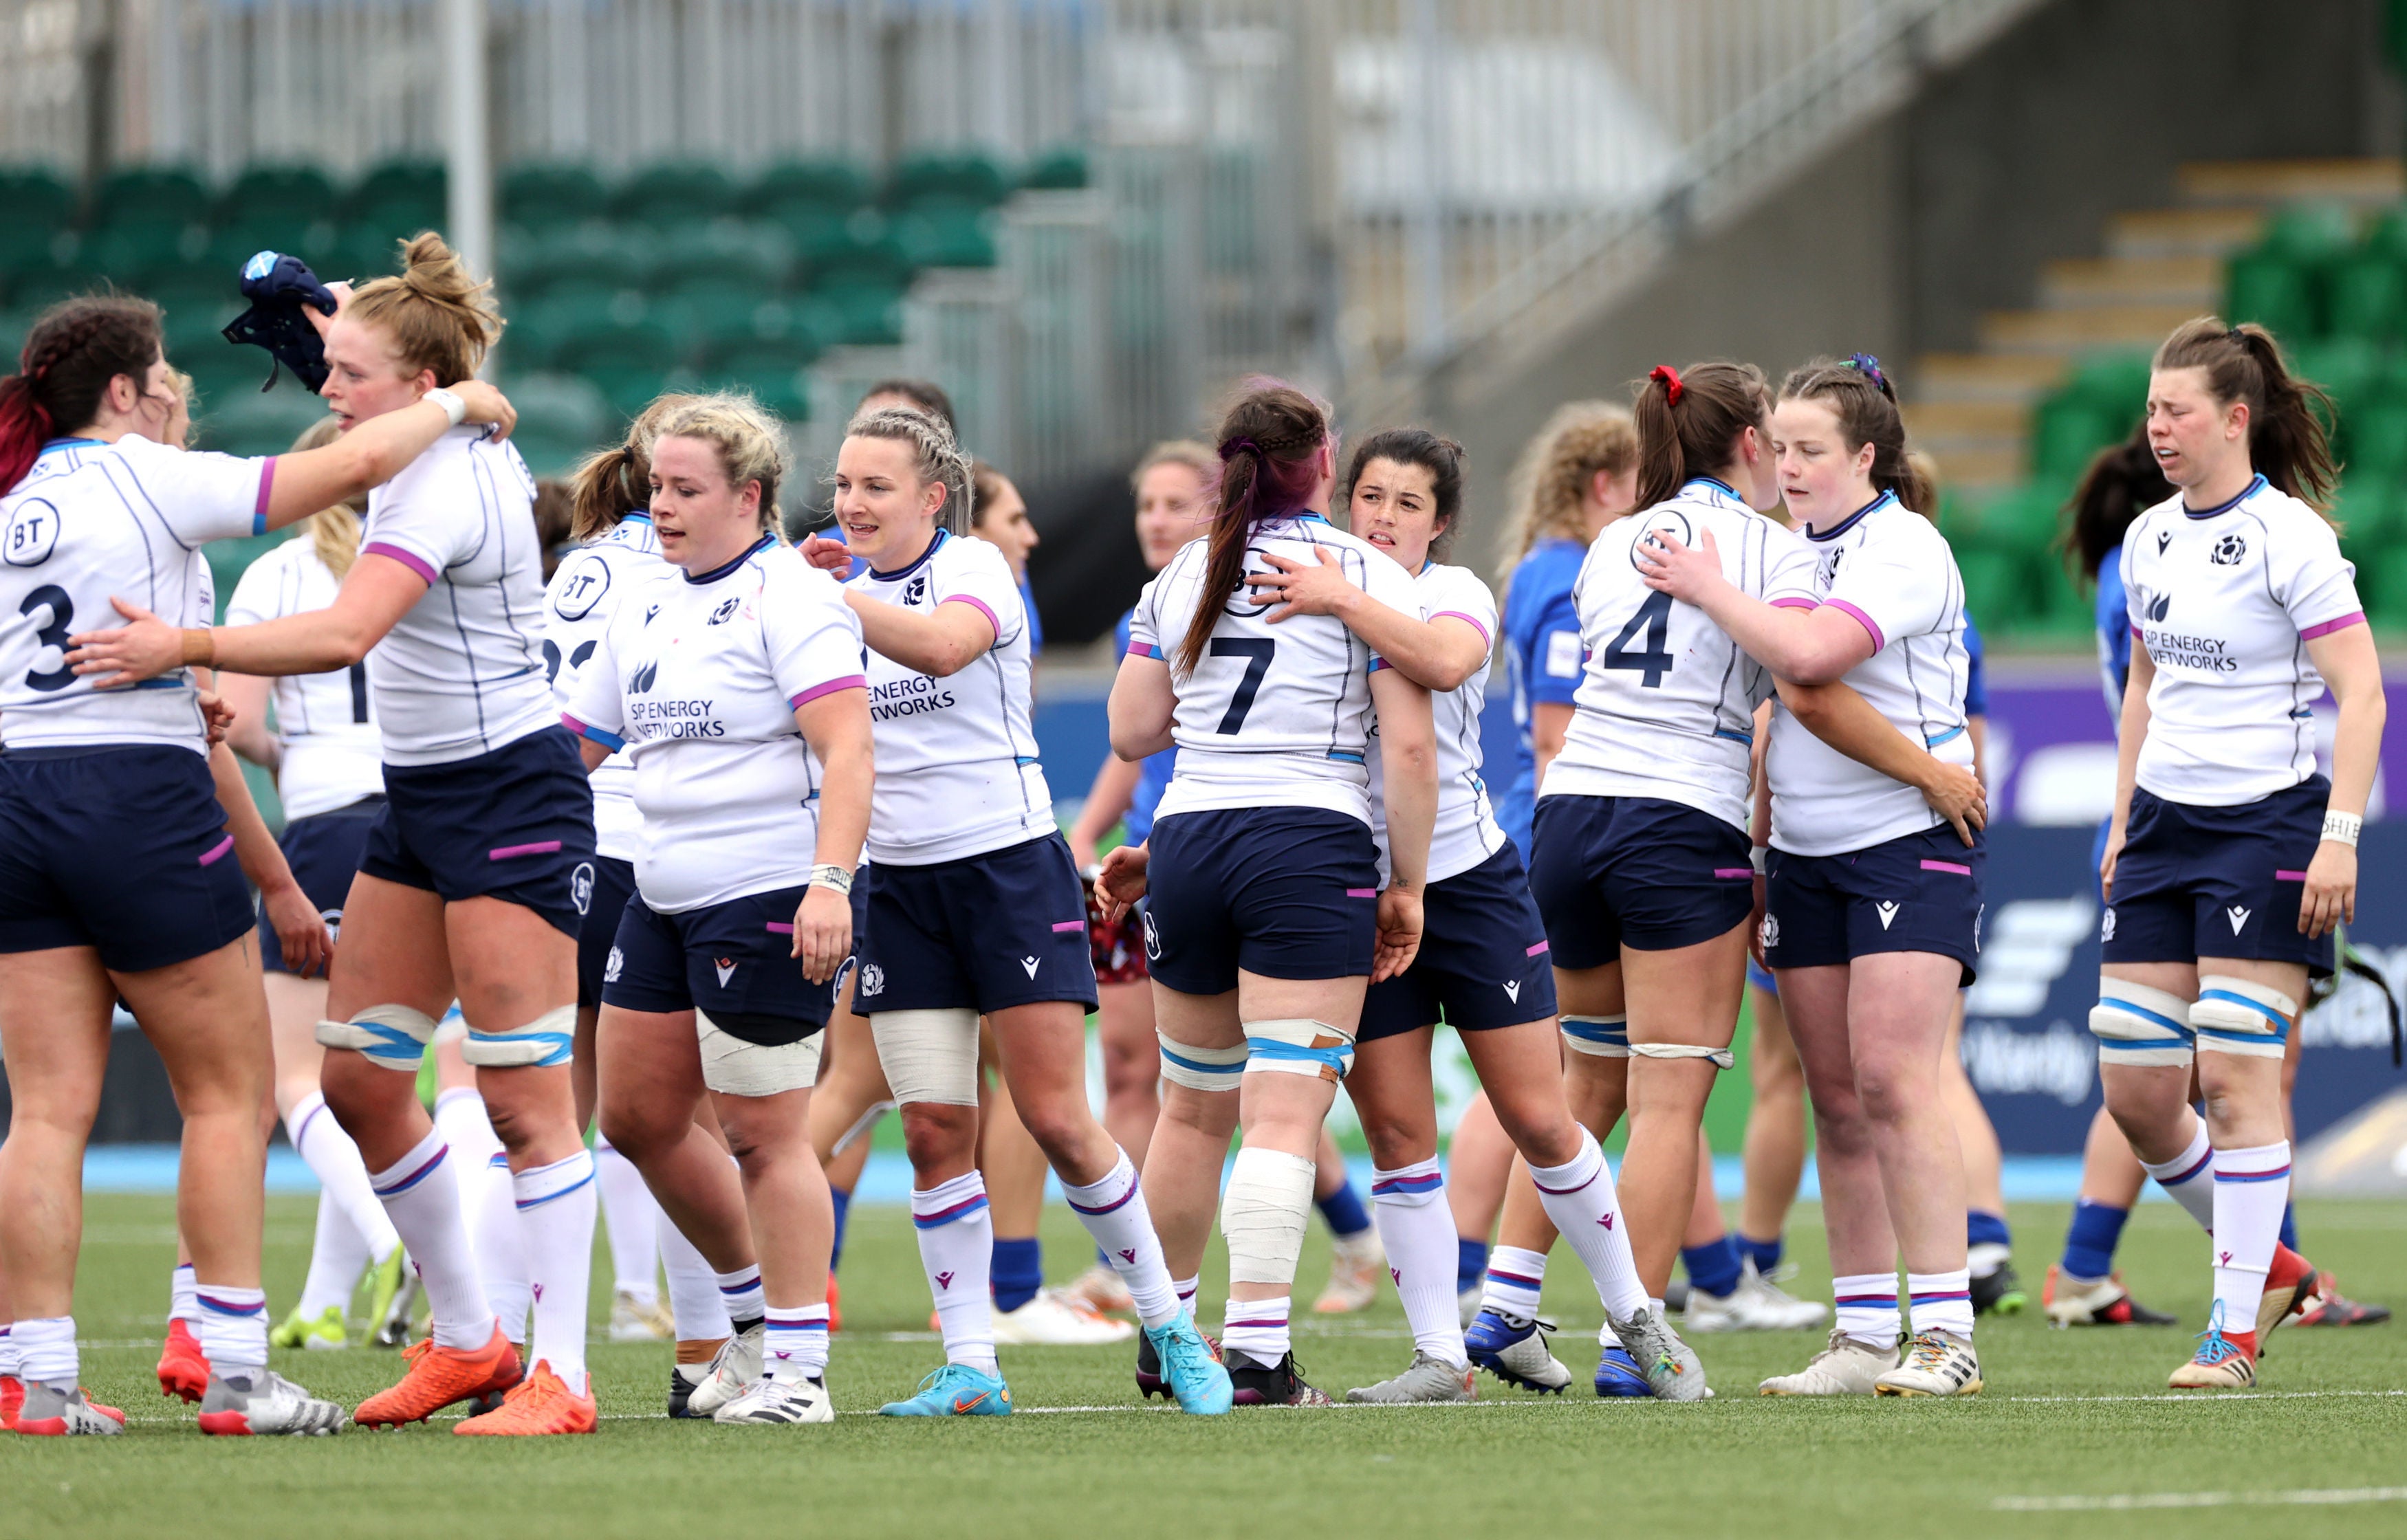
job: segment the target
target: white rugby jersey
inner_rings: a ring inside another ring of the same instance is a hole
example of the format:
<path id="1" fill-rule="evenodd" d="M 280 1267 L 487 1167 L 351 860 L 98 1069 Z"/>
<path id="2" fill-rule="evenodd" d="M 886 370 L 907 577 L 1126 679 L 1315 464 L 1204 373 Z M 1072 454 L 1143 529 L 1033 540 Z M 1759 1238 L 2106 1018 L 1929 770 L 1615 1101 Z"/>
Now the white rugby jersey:
<path id="1" fill-rule="evenodd" d="M 1426 879 L 1431 884 L 1476 868 L 1502 847 L 1505 838 L 1496 821 L 1483 774 L 1480 720 L 1498 624 L 1497 605 L 1488 586 L 1470 569 L 1427 561 L 1413 580 L 1419 598 L 1418 617 L 1431 622 L 1446 615 L 1470 624 L 1489 645 L 1477 669 L 1456 690 L 1431 693 L 1437 751 L 1438 798 Z M 1375 724 L 1365 765 L 1383 881 L 1388 874 L 1384 784 Z"/>
<path id="2" fill-rule="evenodd" d="M 298 819 L 345 807 L 383 791 L 381 743 L 372 704 L 367 661 L 339 671 L 271 679 L 271 697 L 283 752 L 276 779 L 287 818 Z M 248 626 L 331 606 L 341 584 L 304 532 L 270 549 L 246 568 L 228 603 L 226 624 Z"/>
<path id="3" fill-rule="evenodd" d="M 866 567 L 845 585 L 866 598 L 928 615 L 947 601 L 972 605 L 994 626 L 996 643 L 969 666 L 944 679 L 922 674 L 872 650 L 868 676 L 877 771 L 868 849 L 873 861 L 923 866 L 1007 848 L 1057 830 L 1031 720 L 1033 648 L 1027 616 L 1017 583 L 997 546 L 939 530 L 926 552 L 903 569 L 887 574 Z"/>
<path id="4" fill-rule="evenodd" d="M 794 721 L 794 708 L 833 692 L 865 685 L 861 629 L 833 579 L 770 535 L 741 557 L 705 574 L 674 573 L 615 606 L 588 661 L 577 671 L 563 722 L 575 732 L 631 756 L 640 817 L 635 880 L 644 901 L 656 911 L 681 912 L 806 882 L 815 860 L 820 768 Z"/>
<path id="5" fill-rule="evenodd" d="M 661 558 L 658 540 L 648 513 L 632 513 L 563 560 L 547 589 L 542 655 L 555 698 L 564 710 L 573 697 L 578 672 L 595 652 L 611 617 L 632 593 L 682 574 Z M 591 773 L 598 855 L 632 862 L 638 857 L 642 825 L 635 804 L 635 771 L 628 756 L 615 753 Z"/>
<path id="6" fill-rule="evenodd" d="M 2306 503 L 2273 489 L 2260 474 L 2236 498 L 2205 511 L 2190 511 L 2179 495 L 2144 513 L 2124 537 L 2121 563 L 2132 634 L 2157 666 L 2149 694 L 2150 724 L 2137 760 L 2137 783 L 2158 796 L 2191 805 L 2228 806 L 2245 803 L 2300 784 L 2315 771 L 2314 705 L 2326 687 L 2307 654 L 2306 643 L 2364 619 L 2351 564 L 2342 556 L 2331 527 Z"/>
<path id="7" fill-rule="evenodd" d="M 1606 526 L 1589 549 L 1573 590 L 1586 658 L 1563 749 L 1551 763 L 1541 796 L 1644 797 L 1687 805 L 1745 829 L 1751 814 L 1753 730 L 1756 710 L 1774 689 L 1772 674 L 1741 648 L 1701 609 L 1646 586 L 1637 569 L 1637 547 L 1659 530 L 1694 550 L 1708 532 L 1716 539 L 1724 577 L 1751 597 L 1787 607 L 1815 607 L 1814 558 L 1804 540 L 1746 506 L 1731 488 L 1709 478 L 1695 478 L 1666 502 Z"/>
<path id="8" fill-rule="evenodd" d="M 1200 538 L 1183 547 L 1144 589 L 1130 622 L 1130 652 L 1171 662 L 1176 700 L 1172 734 L 1179 751 L 1175 775 L 1157 811 L 1157 819 L 1183 812 L 1287 806 L 1321 808 L 1372 822 L 1366 756 L 1374 720 L 1367 674 L 1386 664 L 1333 616 L 1300 615 L 1273 626 L 1264 618 L 1275 603 L 1256 603 L 1245 586 L 1223 597 L 1205 657 L 1183 678 L 1175 661 L 1190 618 L 1203 600 L 1209 543 Z M 1246 571 L 1271 571 L 1266 554 L 1317 566 L 1319 550 L 1333 551 L 1346 578 L 1382 602 L 1405 614 L 1419 614 L 1421 601 L 1412 576 L 1383 551 L 1312 515 L 1295 515 L 1258 522 L 1247 547 Z"/>
<path id="9" fill-rule="evenodd" d="M 98 744 L 172 745 L 207 754 L 206 726 L 190 671 L 180 668 L 131 687 L 99 691 L 63 661 L 70 635 L 124 625 L 110 598 L 121 596 L 178 628 L 212 624 L 214 602 L 201 544 L 262 531 L 276 460 L 178 451 L 131 434 L 114 444 L 64 439 L 47 445 L 27 475 L 0 498 L 0 742 L 12 749 Z"/>
<path id="10" fill-rule="evenodd" d="M 1970 768 L 1973 757 L 1964 705 L 1970 665 L 1963 641 L 1963 586 L 1948 544 L 1929 520 L 1886 493 L 1826 531 L 1804 531 L 1816 561 L 1813 586 L 1821 603 L 1843 610 L 1870 631 L 1876 651 L 1843 679 L 1903 733 L 1946 762 Z M 1775 704 L 1767 770 L 1772 791 L 1772 844 L 1787 853 L 1811 856 L 1848 853 L 1943 824 L 1916 789 L 1885 776 L 1827 745 L 1783 708 Z"/>
<path id="11" fill-rule="evenodd" d="M 407 767 L 444 764 L 485 754 L 555 723 L 559 717 L 539 651 L 543 629 L 542 553 L 532 513 L 533 481 L 514 445 L 489 441 L 485 427 L 460 427 L 450 431 L 372 495 L 361 550 L 402 561 L 430 586 L 375 649 L 369 677 L 387 764 Z"/>

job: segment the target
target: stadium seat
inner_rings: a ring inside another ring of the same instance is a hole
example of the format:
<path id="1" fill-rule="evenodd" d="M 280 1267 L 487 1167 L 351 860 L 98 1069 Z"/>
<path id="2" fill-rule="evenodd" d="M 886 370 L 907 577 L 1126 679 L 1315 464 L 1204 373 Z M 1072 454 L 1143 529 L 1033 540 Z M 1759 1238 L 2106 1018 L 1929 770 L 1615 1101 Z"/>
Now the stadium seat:
<path id="1" fill-rule="evenodd" d="M 202 447 L 242 456 L 272 455 L 289 450 L 296 436 L 327 415 L 326 403 L 304 389 L 288 376 L 265 392 L 253 389 L 205 394 L 194 426 Z M 259 360 L 259 378 L 265 378 L 266 357 L 253 349 L 248 351 Z"/>
<path id="2" fill-rule="evenodd" d="M 2407 262 L 2387 251 L 2367 250 L 2339 264 L 2329 276 L 2327 297 L 2329 326 L 2336 338 L 2395 340 L 2407 325 Z"/>
<path id="3" fill-rule="evenodd" d="M 2363 468 L 2350 469 L 2331 515 L 2343 526 L 2343 547 L 2351 559 L 2362 566 L 2371 558 L 2399 542 L 2402 533 L 2397 476 Z"/>
<path id="4" fill-rule="evenodd" d="M 921 204 L 894 219 L 895 240 L 912 267 L 992 267 L 998 257 L 987 210 L 977 206 L 947 201 Z"/>
<path id="5" fill-rule="evenodd" d="M 1997 549 L 1958 549 L 1956 559 L 1964 583 L 1966 604 L 1979 625 L 1993 631 L 2013 629 L 2029 610 L 2028 583 L 2020 558 Z"/>
<path id="6" fill-rule="evenodd" d="M 500 249 L 500 271 L 513 295 L 531 298 L 563 287 L 580 284 L 615 290 L 641 287 L 649 269 L 650 243 L 616 226 L 589 222 L 542 231 L 514 226 L 505 232 Z"/>
<path id="7" fill-rule="evenodd" d="M 800 160 L 780 162 L 766 169 L 742 194 L 739 206 L 749 212 L 765 215 L 779 207 L 805 206 L 847 212 L 873 202 L 871 181 L 859 167 L 844 161 Z"/>
<path id="8" fill-rule="evenodd" d="M 2395 479 L 2407 474 L 2407 403 L 2395 399 L 2386 399 L 2346 413 L 2341 417 L 2341 431 L 2346 459 L 2352 475 L 2368 473 Z"/>
<path id="9" fill-rule="evenodd" d="M 431 161 L 396 161 L 384 162 L 371 169 L 342 200 L 341 215 L 346 221 L 415 229 L 440 226 L 447 219 L 448 177 L 442 163 Z"/>
<path id="10" fill-rule="evenodd" d="M 124 168 L 103 178 L 93 196 L 93 226 L 103 228 L 120 224 L 179 226 L 206 222 L 210 213 L 211 199 L 200 177 L 182 168 L 154 166 Z"/>
<path id="11" fill-rule="evenodd" d="M 808 411 L 805 371 L 816 349 L 806 352 L 785 345 L 756 343 L 716 358 L 709 366 L 697 373 L 705 387 L 747 391 L 763 405 L 790 423 L 807 419 Z"/>
<path id="12" fill-rule="evenodd" d="M 2303 202 L 2287 205 L 2274 212 L 2267 222 L 2260 246 L 2309 268 L 2329 265 L 2348 256 L 2357 243 L 2354 210 L 2343 203 Z"/>
<path id="13" fill-rule="evenodd" d="M 2225 314 L 2233 321 L 2256 321 L 2272 330 L 2279 336 L 2299 338 L 2318 334 L 2320 327 L 2314 271 L 2286 255 L 2266 247 L 2234 256 L 2228 267 Z"/>
<path id="14" fill-rule="evenodd" d="M 513 371 L 552 368 L 562 348 L 582 337 L 641 324 L 646 317 L 646 301 L 635 291 L 606 288 L 586 279 L 558 285 L 527 305 L 504 310 L 510 323 L 505 333 L 508 367 Z"/>
<path id="15" fill-rule="evenodd" d="M 816 327 L 797 318 L 791 302 L 722 286 L 691 286 L 652 300 L 651 312 L 669 331 L 680 357 L 699 366 L 733 352 L 766 343 L 816 357 L 820 345 Z"/>
<path id="16" fill-rule="evenodd" d="M 607 191 L 589 168 L 571 164 L 534 164 L 514 168 L 502 177 L 496 201 L 502 219 L 540 230 L 605 216 L 609 201 Z"/>
<path id="17" fill-rule="evenodd" d="M 2386 629 L 2407 627 L 2407 548 L 2396 548 L 2384 552 L 2372 561 L 2370 572 L 2362 567 L 2357 577 L 2374 623 Z"/>
<path id="18" fill-rule="evenodd" d="M 534 473 L 541 477 L 563 473 L 605 441 L 617 426 L 610 403 L 591 381 L 576 375 L 550 374 L 514 375 L 508 387 L 509 397 L 520 417 L 512 439 Z"/>
<path id="19" fill-rule="evenodd" d="M 900 160 L 889 177 L 883 200 L 888 209 L 908 209 L 929 200 L 957 201 L 983 207 L 999 204 L 1009 194 L 1011 180 L 993 158 L 974 151 L 951 154 L 916 154 Z"/>
<path id="20" fill-rule="evenodd" d="M 2337 332 L 2332 336 L 2301 342 L 2285 350 L 2292 372 L 2324 388 L 2334 400 L 2353 410 L 2371 397 L 2385 367 L 2379 342 L 2366 335 Z"/>
<path id="21" fill-rule="evenodd" d="M 610 199 L 611 213 L 623 222 L 666 229 L 717 217 L 733 208 L 738 193 L 734 183 L 716 163 L 701 161 L 660 162 L 637 171 L 616 189 Z"/>
<path id="22" fill-rule="evenodd" d="M 1090 185 L 1090 168 L 1084 152 L 1075 148 L 1066 147 L 1045 153 L 1031 162 L 1020 179 L 1020 187 L 1029 190 L 1061 191 L 1083 189 Z"/>
<path id="23" fill-rule="evenodd" d="M 2098 450 L 2121 439 L 2129 432 L 2129 421 L 2093 403 L 2084 395 L 2067 390 L 2044 402 L 2034 415 L 2031 438 L 2031 473 L 2037 477 L 2066 481 L 2079 476 Z"/>
<path id="24" fill-rule="evenodd" d="M 214 221 L 221 226 L 260 220 L 285 222 L 298 225 L 336 220 L 342 208 L 334 185 L 321 171 L 307 165 L 263 163 L 248 167 L 218 198 L 214 211 Z"/>
<path id="25" fill-rule="evenodd" d="M 652 283 L 656 289 L 688 289 L 701 283 L 710 283 L 761 294 L 773 293 L 783 288 L 796 267 L 792 237 L 775 225 L 722 219 L 672 230 L 652 246 L 648 253 Z"/>
<path id="26" fill-rule="evenodd" d="M 75 219 L 78 197 L 69 184 L 45 168 L 28 165 L 0 169 L 0 205 L 9 211 L 9 224 L 52 232 L 67 228 Z"/>

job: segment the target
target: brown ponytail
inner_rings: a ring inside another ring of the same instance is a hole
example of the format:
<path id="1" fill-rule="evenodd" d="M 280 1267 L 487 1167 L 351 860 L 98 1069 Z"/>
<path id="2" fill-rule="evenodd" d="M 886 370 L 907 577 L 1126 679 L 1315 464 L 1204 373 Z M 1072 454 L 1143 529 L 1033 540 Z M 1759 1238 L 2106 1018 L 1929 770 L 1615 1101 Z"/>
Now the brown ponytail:
<path id="1" fill-rule="evenodd" d="M 649 454 L 662 422 L 675 410 L 701 398 L 691 394 L 675 393 L 659 396 L 632 422 L 622 444 L 595 453 L 579 464 L 566 481 L 571 505 L 570 535 L 578 542 L 589 541 L 615 528 L 628 513 L 648 508 L 650 471 Z"/>
<path id="2" fill-rule="evenodd" d="M 1683 372 L 1661 365 L 1634 386 L 1633 412 L 1639 446 L 1636 500 L 1641 510 L 1670 500 L 1692 477 L 1716 473 L 1736 456 L 1739 437 L 1749 428 L 1762 429 L 1771 409 L 1768 381 L 1753 364 L 1716 361 L 1694 364 Z"/>
<path id="3" fill-rule="evenodd" d="M 9 490 L 30 471 L 49 439 L 92 425 L 97 417 L 112 379 L 130 375 L 138 393 L 145 387 L 150 367 L 163 357 L 161 314 L 152 302 L 127 295 L 103 294 L 66 299 L 43 312 L 29 330 L 21 353 L 19 373 L 0 379 L 0 495 Z"/>
<path id="4" fill-rule="evenodd" d="M 1326 412 L 1308 396 L 1290 387 L 1259 379 L 1231 406 L 1218 433 L 1218 452 L 1221 464 L 1208 534 L 1207 567 L 1196 607 L 1174 663 L 1179 674 L 1191 672 L 1203 657 L 1226 601 L 1238 591 L 1244 573 L 1245 553 L 1256 525 L 1265 519 L 1303 511 L 1322 474 L 1322 456 L 1331 437 Z"/>
<path id="5" fill-rule="evenodd" d="M 2205 371 L 2209 393 L 2223 406 L 2241 401 L 2249 407 L 2248 444 L 2252 465 L 2274 488 L 2327 513 L 2339 478 L 2329 440 L 2336 409 L 2323 388 L 2290 373 L 2279 344 L 2267 328 L 2253 322 L 2229 328 L 2220 318 L 2207 315 L 2182 324 L 2161 345 L 2151 364 L 2155 372 L 2195 367 Z"/>
<path id="6" fill-rule="evenodd" d="M 1875 449 L 1869 478 L 1877 490 L 1893 494 L 1903 507 L 1935 517 L 1935 490 L 1926 469 L 1916 464 L 1907 450 L 1904 427 L 1893 386 L 1874 357 L 1859 352 L 1844 361 L 1821 357 L 1795 370 L 1782 382 L 1781 399 L 1817 401 L 1833 412 L 1848 452 L 1852 455 L 1869 442 Z"/>

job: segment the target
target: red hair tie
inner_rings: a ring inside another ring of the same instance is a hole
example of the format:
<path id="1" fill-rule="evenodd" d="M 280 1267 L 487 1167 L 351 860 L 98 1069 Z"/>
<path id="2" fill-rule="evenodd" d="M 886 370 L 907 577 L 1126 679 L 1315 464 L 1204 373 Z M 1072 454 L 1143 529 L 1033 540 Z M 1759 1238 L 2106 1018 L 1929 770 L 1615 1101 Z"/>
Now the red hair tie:
<path id="1" fill-rule="evenodd" d="M 1650 373 L 1650 380 L 1663 383 L 1666 388 L 1667 404 L 1676 404 L 1684 391 L 1684 386 L 1676 370 L 1669 365 L 1657 365 Z"/>

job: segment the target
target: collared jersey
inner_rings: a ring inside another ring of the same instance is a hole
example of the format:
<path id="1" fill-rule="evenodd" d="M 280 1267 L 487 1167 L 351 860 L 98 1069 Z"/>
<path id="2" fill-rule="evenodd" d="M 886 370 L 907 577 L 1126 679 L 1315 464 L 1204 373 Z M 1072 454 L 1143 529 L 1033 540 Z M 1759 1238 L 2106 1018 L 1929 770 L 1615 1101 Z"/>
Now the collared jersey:
<path id="1" fill-rule="evenodd" d="M 1414 579 L 1423 621 L 1451 617 L 1471 625 L 1490 646 L 1475 671 L 1456 690 L 1431 693 L 1437 753 L 1438 797 L 1426 879 L 1431 884 L 1480 866 L 1504 843 L 1483 776 L 1479 727 L 1497 625 L 1497 608 L 1488 587 L 1468 568 L 1427 562 Z M 1386 824 L 1378 738 L 1374 729 L 1367 770 L 1383 878 L 1387 875 Z"/>
<path id="2" fill-rule="evenodd" d="M 1140 763 L 1138 778 L 1129 809 L 1123 819 L 1123 840 L 1131 845 L 1142 844 L 1147 840 L 1161 798 L 1175 772 L 1177 752 L 1175 746 L 1150 756 Z M 1128 652 L 1134 613 L 1132 609 L 1116 626 L 1116 643 L 1118 653 L 1123 656 Z"/>
<path id="3" fill-rule="evenodd" d="M 1531 707 L 1538 703 L 1572 705 L 1584 674 L 1579 621 L 1572 592 L 1588 548 L 1577 541 L 1558 538 L 1537 542 L 1511 573 L 1501 620 L 1514 736 L 1514 759 L 1499 808 L 1500 825 L 1528 856 L 1536 790 Z"/>
<path id="4" fill-rule="evenodd" d="M 338 671 L 277 677 L 270 682 L 278 737 L 283 750 L 275 780 L 287 819 L 302 818 L 345 807 L 383 791 L 381 741 L 373 708 L 369 660 Z M 341 584 L 306 532 L 296 534 L 253 560 L 240 577 L 227 606 L 226 625 L 251 625 L 331 606 Z"/>
<path id="5" fill-rule="evenodd" d="M 207 729 L 191 672 L 180 668 L 131 687 L 98 690 L 63 660 L 70 635 L 124 625 L 111 597 L 122 597 L 179 628 L 211 624 L 215 599 L 200 547 L 211 540 L 250 535 L 263 530 L 275 460 L 178 451 L 132 434 L 114 442 L 54 440 L 20 482 L 0 497 L 0 742 L 10 748 L 107 744 L 181 746 L 207 755 Z"/>
<path id="6" fill-rule="evenodd" d="M 1694 550 L 1711 534 L 1727 580 L 1749 596 L 1783 606 L 1812 608 L 1814 558 L 1801 538 L 1753 510 L 1720 482 L 1700 478 L 1688 482 L 1672 499 L 1607 525 L 1590 548 L 1574 588 L 1585 664 L 1564 747 L 1550 767 L 1542 794 L 1643 798 L 1678 802 L 1745 828 L 1749 824 L 1755 712 L 1773 689 L 1773 678 L 1701 609 L 1646 586 L 1637 568 L 1636 552 L 1659 531 Z"/>
<path id="7" fill-rule="evenodd" d="M 1964 642 L 1963 586 L 1948 544 L 1929 520 L 1886 493 L 1826 531 L 1804 531 L 1815 558 L 1814 591 L 1821 603 L 1845 612 L 1870 633 L 1875 651 L 1845 674 L 1844 681 L 1902 732 L 1945 762 L 1969 767 L 1973 757 L 1964 704 L 1971 662 Z M 1917 790 L 1839 753 L 1775 703 L 1767 768 L 1772 792 L 1772 844 L 1787 853 L 1816 857 L 1857 851 L 1941 824 Z"/>
<path id="8" fill-rule="evenodd" d="M 867 848 L 874 862 L 925 866 L 1004 849 L 1057 830 L 1032 724 L 1033 644 L 1018 588 L 998 547 L 940 530 L 922 556 L 892 573 L 865 568 L 844 585 L 863 597 L 927 615 L 948 601 L 979 610 L 995 629 L 995 643 L 961 671 L 942 679 L 924 674 L 873 651 L 867 663 L 877 773 Z"/>
<path id="9" fill-rule="evenodd" d="M 1170 663 L 1175 704 L 1172 732 L 1179 755 L 1156 817 L 1189 812 L 1279 806 L 1320 808 L 1373 822 L 1366 759 L 1374 719 L 1367 674 L 1386 665 L 1335 616 L 1300 615 L 1273 626 L 1264 618 L 1275 605 L 1255 602 L 1248 588 L 1212 598 L 1220 607 L 1205 654 L 1191 672 L 1181 674 L 1176 660 L 1189 622 L 1204 597 L 1209 542 L 1200 539 L 1184 545 L 1145 588 L 1132 619 L 1129 652 Z M 1417 615 L 1421 605 L 1412 577 L 1385 552 L 1312 515 L 1271 516 L 1257 523 L 1246 546 L 1246 571 L 1271 571 L 1265 557 L 1273 554 L 1313 567 L 1329 549 L 1347 580 L 1389 607 Z"/>
<path id="10" fill-rule="evenodd" d="M 450 431 L 372 495 L 361 550 L 403 562 L 429 586 L 375 649 L 370 677 L 387 764 L 409 767 L 443 764 L 488 753 L 557 722 L 559 713 L 544 670 L 542 550 L 532 515 L 533 481 L 514 445 L 490 441 L 485 428 L 461 427 Z"/>
<path id="11" fill-rule="evenodd" d="M 2306 503 L 2273 489 L 2260 474 L 2236 498 L 2205 511 L 2190 511 L 2179 494 L 2142 515 L 2126 534 L 2121 560 L 2129 628 L 2157 668 L 2149 692 L 2150 723 L 2136 762 L 2138 784 L 2160 798 L 2193 805 L 2228 806 L 2249 802 L 2304 782 L 2315 770 L 2313 704 L 2326 687 L 2307 653 L 2306 643 L 2364 620 L 2351 563 L 2343 557 L 2330 526 Z"/>
<path id="12" fill-rule="evenodd" d="M 661 558 L 658 540 L 648 514 L 631 512 L 613 528 L 587 543 L 562 561 L 546 591 L 542 656 L 555 698 L 563 710 L 573 697 L 578 673 L 595 652 L 613 615 L 634 593 L 681 574 Z M 636 775 L 630 756 L 616 753 L 591 772 L 598 855 L 631 862 L 638 857 L 642 825 L 634 799 Z"/>
<path id="13" fill-rule="evenodd" d="M 743 556 L 705 574 L 674 573 L 615 606 L 588 661 L 577 670 L 564 723 L 575 732 L 632 757 L 640 823 L 635 881 L 644 902 L 658 912 L 681 912 L 806 882 L 815 860 L 820 768 L 794 722 L 794 709 L 829 693 L 864 686 L 861 629 L 833 578 L 770 536 Z"/>

